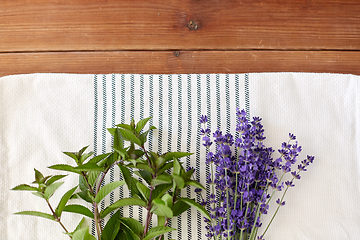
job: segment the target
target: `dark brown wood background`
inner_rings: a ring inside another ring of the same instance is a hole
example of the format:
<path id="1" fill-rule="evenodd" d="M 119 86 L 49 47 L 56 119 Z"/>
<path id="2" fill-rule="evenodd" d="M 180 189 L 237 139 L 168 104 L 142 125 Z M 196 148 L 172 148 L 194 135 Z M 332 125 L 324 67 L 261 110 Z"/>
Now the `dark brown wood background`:
<path id="1" fill-rule="evenodd" d="M 69 73 L 229 73 L 289 71 L 298 72 L 323 72 L 360 74 L 360 0 L 170 0 L 166 1 L 154 0 L 145 1 L 135 0 L 0 0 L 0 76 L 14 74 L 44 72 Z"/>

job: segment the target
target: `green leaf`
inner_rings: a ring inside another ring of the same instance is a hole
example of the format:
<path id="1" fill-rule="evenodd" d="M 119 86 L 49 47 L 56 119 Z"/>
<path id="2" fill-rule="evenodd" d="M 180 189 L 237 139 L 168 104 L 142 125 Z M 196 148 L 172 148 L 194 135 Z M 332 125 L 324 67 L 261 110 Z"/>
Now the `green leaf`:
<path id="1" fill-rule="evenodd" d="M 44 194 L 41 192 L 32 192 L 32 194 L 41 198 L 45 199 Z"/>
<path id="2" fill-rule="evenodd" d="M 75 161 L 78 166 L 79 162 L 78 158 L 76 154 L 77 153 L 71 152 L 63 152 L 64 154 L 75 160 Z"/>
<path id="3" fill-rule="evenodd" d="M 115 126 L 128 130 L 130 130 L 131 132 L 132 129 L 130 125 L 126 124 L 119 124 Z"/>
<path id="4" fill-rule="evenodd" d="M 173 165 L 174 163 L 173 168 L 173 173 L 177 175 L 180 175 L 181 169 L 182 167 L 179 161 L 175 158 L 174 157 Z"/>
<path id="5" fill-rule="evenodd" d="M 130 229 L 125 226 L 122 225 L 122 226 L 121 230 L 125 233 L 126 237 L 123 239 L 130 240 L 140 240 L 140 238 Z"/>
<path id="6" fill-rule="evenodd" d="M 35 211 L 21 211 L 23 212 L 18 212 L 14 214 L 21 215 L 27 215 L 41 217 L 46 218 L 51 220 L 55 220 L 55 217 L 49 214 L 41 212 Z"/>
<path id="7" fill-rule="evenodd" d="M 106 216 L 112 211 L 118 208 L 131 205 L 136 205 L 144 207 L 147 207 L 147 205 L 143 200 L 135 198 L 124 198 L 122 199 L 121 199 L 109 206 L 102 211 L 100 213 L 100 218 L 104 218 Z"/>
<path id="8" fill-rule="evenodd" d="M 77 187 L 76 185 L 75 187 L 66 192 L 62 197 L 56 209 L 55 210 L 56 215 L 59 217 L 60 217 L 65 206 L 68 201 L 76 189 Z"/>
<path id="9" fill-rule="evenodd" d="M 78 196 L 87 202 L 92 204 L 93 203 L 93 199 L 89 190 L 85 190 L 87 191 L 83 191 L 76 194 Z"/>
<path id="10" fill-rule="evenodd" d="M 136 168 L 138 163 L 147 164 L 147 162 L 140 158 L 129 158 L 124 161 L 127 161 L 131 163 L 128 164 L 123 166 L 126 166 L 128 168 Z"/>
<path id="11" fill-rule="evenodd" d="M 88 171 L 87 177 L 89 185 L 90 183 L 91 188 L 93 188 L 95 183 L 96 183 L 97 178 L 98 180 L 99 174 L 102 172 L 100 171 L 90 171 L 89 173 Z"/>
<path id="12" fill-rule="evenodd" d="M 82 155 L 79 160 L 80 162 L 80 164 L 85 163 L 83 162 L 95 153 L 93 152 L 89 152 L 89 153 Z"/>
<path id="13" fill-rule="evenodd" d="M 162 184 L 168 184 L 172 183 L 172 179 L 170 175 L 166 173 L 165 175 L 165 173 L 163 174 L 158 176 L 154 179 L 152 179 L 151 184 L 152 186 L 156 186 Z"/>
<path id="14" fill-rule="evenodd" d="M 124 150 L 124 146 L 123 145 L 124 139 L 120 131 L 120 129 L 116 128 L 115 132 L 114 133 L 114 147 L 118 147 L 117 148 L 122 150 L 123 148 Z"/>
<path id="15" fill-rule="evenodd" d="M 158 227 L 154 227 L 148 231 L 143 240 L 150 240 L 155 237 L 159 236 L 168 232 L 176 230 L 176 229 L 170 227 L 160 226 L 156 226 Z"/>
<path id="16" fill-rule="evenodd" d="M 139 197 L 141 193 L 140 192 L 137 188 L 136 183 L 139 181 L 137 180 L 131 176 L 130 170 L 125 166 L 121 165 L 118 165 L 123 175 L 125 181 L 128 187 L 131 191 L 131 194 L 134 195 L 139 195 Z"/>
<path id="17" fill-rule="evenodd" d="M 47 168 L 58 170 L 61 170 L 75 173 L 80 174 L 81 174 L 81 171 L 80 171 L 69 165 L 63 164 L 56 164 L 58 165 L 53 165 Z"/>
<path id="18" fill-rule="evenodd" d="M 156 158 L 155 162 L 156 168 L 158 168 L 162 167 L 165 162 L 165 159 L 163 157 L 159 157 L 157 158 Z"/>
<path id="19" fill-rule="evenodd" d="M 94 218 L 94 214 L 87 208 L 84 206 L 76 204 L 69 204 L 71 205 L 66 205 L 63 210 L 64 212 L 68 212 L 77 213 L 88 217 L 92 219 Z"/>
<path id="20" fill-rule="evenodd" d="M 130 124 L 131 129 L 134 131 L 135 129 L 135 121 L 132 117 Z"/>
<path id="21" fill-rule="evenodd" d="M 152 212 L 159 216 L 166 216 L 167 218 L 171 218 L 173 217 L 173 213 L 170 207 L 166 206 L 165 202 L 161 199 L 157 199 L 159 198 L 152 200 L 153 206 L 150 212 Z"/>
<path id="22" fill-rule="evenodd" d="M 48 185 L 48 186 L 57 181 L 63 178 L 64 177 L 68 176 L 66 175 L 55 175 L 53 176 L 46 181 L 46 185 Z"/>
<path id="23" fill-rule="evenodd" d="M 169 152 L 165 153 L 163 157 L 164 157 L 165 161 L 169 161 L 173 159 L 174 158 L 178 159 L 184 157 L 188 156 L 193 155 L 193 153 L 183 152 Z"/>
<path id="24" fill-rule="evenodd" d="M 132 179 L 130 171 L 128 168 L 122 165 L 118 165 L 121 171 L 125 181 L 129 189 L 131 189 L 132 181 Z"/>
<path id="25" fill-rule="evenodd" d="M 116 237 L 119 231 L 120 227 L 120 219 L 119 221 L 120 215 L 120 211 L 117 211 L 108 221 L 105 226 L 102 232 L 101 236 L 101 240 L 114 240 Z"/>
<path id="26" fill-rule="evenodd" d="M 183 189 L 185 187 L 185 183 L 184 179 L 176 174 L 172 174 L 171 176 L 172 176 L 176 184 L 176 185 L 179 189 Z"/>
<path id="27" fill-rule="evenodd" d="M 173 197 L 168 193 L 164 194 L 161 198 L 165 203 L 165 205 L 171 208 L 172 208 L 173 201 Z"/>
<path id="28" fill-rule="evenodd" d="M 150 191 L 148 187 L 147 187 L 143 184 L 139 182 L 137 182 L 136 185 L 137 187 L 144 199 L 147 199 L 145 200 L 149 199 L 150 195 Z"/>
<path id="29" fill-rule="evenodd" d="M 114 145 L 112 148 L 114 149 L 116 153 L 118 153 L 122 160 L 123 159 L 127 159 L 127 148 L 121 148 L 117 146 Z"/>
<path id="30" fill-rule="evenodd" d="M 144 128 L 147 123 L 152 117 L 148 117 L 148 118 L 141 119 L 136 125 L 136 126 L 135 130 L 137 134 L 139 134 L 143 128 Z"/>
<path id="31" fill-rule="evenodd" d="M 136 144 L 140 146 L 142 145 L 141 141 L 134 133 L 129 130 L 125 129 L 120 129 L 120 131 L 122 135 L 124 138 L 125 139 Z"/>
<path id="32" fill-rule="evenodd" d="M 134 154 L 135 155 L 134 159 L 138 159 L 142 157 L 144 155 L 144 151 L 140 149 L 135 149 Z M 146 160 L 145 162 L 147 163 Z"/>
<path id="33" fill-rule="evenodd" d="M 100 202 L 104 197 L 117 188 L 125 184 L 125 181 L 116 181 L 107 184 L 100 189 L 95 198 L 95 202 L 97 203 L 101 203 Z"/>
<path id="34" fill-rule="evenodd" d="M 110 155 L 112 153 L 104 153 L 106 154 L 102 154 L 94 157 L 87 162 L 89 163 L 96 163 L 96 164 Z"/>
<path id="35" fill-rule="evenodd" d="M 181 214 L 185 211 L 190 208 L 190 206 L 184 202 L 180 201 L 178 201 L 174 204 L 173 211 L 173 215 L 176 216 L 180 215 Z"/>
<path id="36" fill-rule="evenodd" d="M 73 235 L 72 240 L 84 240 L 85 238 L 85 236 L 89 229 L 88 227 L 83 227 L 85 228 L 82 228 L 78 230 L 75 231 Z"/>
<path id="37" fill-rule="evenodd" d="M 173 184 L 164 184 L 156 186 L 154 190 L 153 189 L 152 197 L 153 199 L 158 198 L 158 197 L 163 195 L 166 192 L 172 188 Z"/>
<path id="38" fill-rule="evenodd" d="M 145 170 L 140 170 L 138 171 L 134 171 L 134 174 L 139 175 L 137 176 L 141 177 L 150 185 L 152 180 L 152 176 L 151 173 Z"/>
<path id="39" fill-rule="evenodd" d="M 113 136 L 114 136 L 117 128 L 107 128 L 108 132 Z"/>
<path id="40" fill-rule="evenodd" d="M 77 167 L 75 167 L 75 170 L 82 171 L 102 171 L 103 169 L 103 168 L 94 163 L 86 163 L 82 165 L 80 165 Z"/>
<path id="41" fill-rule="evenodd" d="M 74 232 L 72 239 L 73 240 L 95 240 L 97 239 L 93 236 L 89 234 L 89 226 L 87 226 L 85 227 L 80 229 Z"/>
<path id="42" fill-rule="evenodd" d="M 88 237 L 84 240 L 98 240 L 92 235 L 90 234 L 85 237 Z"/>
<path id="43" fill-rule="evenodd" d="M 193 174 L 195 169 L 190 169 L 190 170 L 185 172 L 185 169 L 184 172 L 182 172 L 181 176 L 187 181 L 191 179 L 191 177 Z"/>
<path id="44" fill-rule="evenodd" d="M 198 182 L 193 180 L 188 180 L 190 181 L 186 181 L 186 184 L 193 186 L 197 188 L 199 188 L 205 190 L 206 190 L 204 186 Z"/>
<path id="45" fill-rule="evenodd" d="M 169 162 L 164 165 L 157 171 L 159 175 L 160 174 L 163 173 L 165 170 L 170 169 L 173 167 L 174 163 L 173 162 Z"/>
<path id="46" fill-rule="evenodd" d="M 128 160 L 130 159 L 137 159 L 136 155 L 135 154 L 135 144 L 132 142 L 130 142 L 130 146 L 129 146 L 127 151 L 126 154 L 128 156 L 126 160 L 130 161 Z"/>
<path id="47" fill-rule="evenodd" d="M 79 175 L 79 187 L 81 191 L 84 191 L 89 190 L 88 185 L 84 176 L 83 175 Z"/>
<path id="48" fill-rule="evenodd" d="M 149 132 L 151 132 L 149 131 L 157 128 L 153 126 L 149 126 L 151 127 L 146 131 L 140 134 L 139 137 L 139 138 L 143 145 L 147 140 L 147 137 Z"/>
<path id="49" fill-rule="evenodd" d="M 117 158 L 119 154 L 118 155 L 115 151 L 114 153 L 110 154 L 107 159 L 106 162 L 105 167 L 108 168 L 114 164 L 117 160 Z"/>
<path id="50" fill-rule="evenodd" d="M 127 240 L 127 237 L 125 232 L 121 229 L 120 229 L 115 239 L 116 240 Z"/>
<path id="51" fill-rule="evenodd" d="M 132 218 L 120 218 L 121 223 L 130 229 L 137 235 L 142 236 L 144 231 L 144 226 L 138 221 Z"/>
<path id="52" fill-rule="evenodd" d="M 180 201 L 184 202 L 192 207 L 193 207 L 199 211 L 201 213 L 207 218 L 210 220 L 211 220 L 210 216 L 206 209 L 198 203 L 193 199 L 183 198 L 178 198 L 178 201 Z"/>
<path id="53" fill-rule="evenodd" d="M 62 182 L 56 182 L 52 184 L 51 185 L 46 187 L 45 189 L 44 196 L 46 200 L 47 198 L 47 200 L 53 195 L 57 188 L 58 188 L 64 183 Z"/>
<path id="54" fill-rule="evenodd" d="M 85 218 L 82 218 L 81 220 L 71 235 L 72 236 L 74 232 L 81 229 L 82 228 L 87 226 L 86 223 Z"/>
<path id="55" fill-rule="evenodd" d="M 145 170 L 153 174 L 154 174 L 154 170 L 147 164 L 138 163 L 136 166 L 136 168 L 140 169 Z"/>
<path id="56" fill-rule="evenodd" d="M 34 168 L 35 174 L 35 179 L 36 183 L 43 183 L 44 177 L 41 172 L 37 170 Z"/>
<path id="57" fill-rule="evenodd" d="M 20 184 L 22 185 L 19 185 L 11 189 L 11 190 L 15 190 L 28 191 L 39 191 L 39 189 L 35 187 L 33 187 L 29 185 L 25 184 Z"/>
<path id="58" fill-rule="evenodd" d="M 157 216 L 158 224 L 158 226 L 164 226 L 165 224 L 165 217 L 163 216 Z"/>
<path id="59" fill-rule="evenodd" d="M 80 158 L 80 157 L 85 151 L 89 146 L 86 146 L 82 148 L 77 154 L 78 158 Z"/>

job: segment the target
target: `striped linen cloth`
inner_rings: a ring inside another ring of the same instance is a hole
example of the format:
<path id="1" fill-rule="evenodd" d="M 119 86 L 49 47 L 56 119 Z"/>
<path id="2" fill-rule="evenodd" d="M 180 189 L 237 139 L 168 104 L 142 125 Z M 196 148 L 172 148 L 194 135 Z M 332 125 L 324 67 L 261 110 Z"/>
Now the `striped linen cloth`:
<path id="1" fill-rule="evenodd" d="M 97 155 L 111 151 L 112 138 L 106 129 L 120 123 L 129 123 L 132 118 L 136 120 L 151 116 L 150 124 L 158 128 L 149 134 L 147 149 L 161 153 L 169 151 L 179 151 L 194 152 L 192 156 L 184 158 L 184 166 L 196 168 L 194 177 L 209 188 L 205 181 L 210 169 L 205 164 L 205 149 L 201 145 L 199 116 L 206 115 L 210 118 L 209 126 L 213 132 L 219 127 L 224 132 L 234 132 L 236 123 L 236 108 L 245 109 L 250 117 L 260 116 L 265 129 L 266 144 L 276 149 L 281 147 L 281 143 L 288 140 L 288 132 L 294 133 L 303 149 L 300 160 L 308 155 L 315 155 L 315 162 L 285 197 L 286 206 L 278 213 L 265 239 L 357 239 L 360 234 L 360 210 L 358 204 L 360 200 L 360 147 L 359 143 L 360 99 L 360 77 L 354 75 L 299 73 L 252 73 L 246 74 L 139 75 L 127 74 L 92 75 L 58 74 L 35 74 L 0 77 L 0 165 L 0 232 L 3 240 L 15 240 L 68 239 L 56 222 L 34 217 L 12 215 L 16 211 L 29 210 L 47 211 L 46 206 L 40 199 L 28 193 L 8 190 L 19 184 L 33 182 L 34 167 L 47 175 L 59 173 L 45 167 L 58 163 L 73 164 L 71 159 L 63 155 L 61 151 L 76 151 L 87 145 Z M 192 208 L 168 223 L 178 230 L 167 234 L 167 239 L 205 239 L 205 224 L 200 213 Z M 69 175 L 51 200 L 55 207 L 63 193 L 78 182 L 76 176 Z M 144 223 L 147 212 L 137 206 L 121 209 L 123 215 L 133 217 Z M 125 188 L 120 188 L 109 195 L 101 204 L 101 209 L 130 193 Z M 71 232 L 82 217 L 65 213 L 62 220 Z M 123 179 L 118 169 L 113 167 L 105 179 L 105 183 Z M 190 187 L 182 191 L 182 196 L 201 200 Z M 275 207 L 275 203 L 269 214 L 263 218 L 265 227 Z M 155 216 L 151 226 L 156 226 Z"/>

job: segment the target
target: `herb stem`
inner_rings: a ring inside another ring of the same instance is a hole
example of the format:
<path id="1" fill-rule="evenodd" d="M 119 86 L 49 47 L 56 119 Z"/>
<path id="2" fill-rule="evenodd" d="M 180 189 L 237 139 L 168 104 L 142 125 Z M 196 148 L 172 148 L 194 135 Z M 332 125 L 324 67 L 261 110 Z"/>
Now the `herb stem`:
<path id="1" fill-rule="evenodd" d="M 94 209 L 94 219 L 96 228 L 97 236 L 98 234 L 98 239 L 101 239 L 101 231 L 102 231 L 100 223 L 99 214 L 98 207 L 96 202 L 93 203 Z"/>
<path id="2" fill-rule="evenodd" d="M 263 234 L 261 235 L 264 237 L 268 229 L 273 221 L 273 220 L 275 217 L 281 205 L 280 205 L 282 202 L 288 189 L 289 189 L 289 185 L 288 185 L 285 190 L 280 201 L 276 210 L 267 226 Z M 291 183 L 294 179 L 294 176 L 291 181 Z"/>
<path id="3" fill-rule="evenodd" d="M 227 227 L 228 235 L 227 239 L 229 239 L 230 235 L 229 237 L 230 233 L 229 235 L 230 229 L 229 230 L 230 226 L 230 214 L 229 197 L 229 190 L 227 178 L 227 168 L 225 168 L 225 176 L 226 188 L 226 192 L 227 204 L 226 202 L 227 208 Z"/>
<path id="4" fill-rule="evenodd" d="M 149 156 L 146 150 L 144 145 L 141 146 L 141 147 L 144 152 L 146 156 L 146 158 L 150 167 L 152 168 L 153 167 Z"/>
<path id="5" fill-rule="evenodd" d="M 46 201 L 55 219 L 61 226 L 65 231 L 67 234 L 68 232 L 68 231 L 64 225 L 62 223 L 60 219 L 61 218 L 57 216 L 50 203 L 46 198 Z M 71 235 L 70 238 L 71 239 L 72 239 Z"/>
<path id="6" fill-rule="evenodd" d="M 101 220 L 99 212 L 97 203 L 94 200 L 93 204 L 94 210 L 94 219 L 96 227 L 96 231 L 98 236 L 98 239 L 101 239 L 102 229 L 101 224 Z M 95 191 L 95 198 L 98 193 L 100 189 L 101 185 L 104 180 L 106 175 L 111 168 L 116 165 L 122 162 L 122 160 L 118 160 L 120 161 L 116 161 L 107 168 L 105 169 L 107 170 L 103 171 L 99 181 L 96 186 Z M 92 191 L 94 190 L 92 188 L 85 173 L 83 173 L 83 177 L 84 177 L 88 185 L 89 190 Z"/>
<path id="7" fill-rule="evenodd" d="M 148 204 L 147 209 L 148 210 L 146 219 L 145 228 L 143 235 L 143 239 L 144 238 L 148 230 L 150 223 L 152 215 L 151 209 L 152 207 L 152 193 L 154 189 L 154 186 L 151 186 L 150 189 L 149 200 Z"/>
<path id="8" fill-rule="evenodd" d="M 268 205 L 272 198 L 276 190 L 280 184 L 282 179 L 285 174 L 285 172 L 283 172 L 283 173 L 275 188 L 276 189 L 272 192 L 271 196 L 266 203 L 266 205 Z M 273 171 L 273 173 L 272 176 L 274 173 Z"/>

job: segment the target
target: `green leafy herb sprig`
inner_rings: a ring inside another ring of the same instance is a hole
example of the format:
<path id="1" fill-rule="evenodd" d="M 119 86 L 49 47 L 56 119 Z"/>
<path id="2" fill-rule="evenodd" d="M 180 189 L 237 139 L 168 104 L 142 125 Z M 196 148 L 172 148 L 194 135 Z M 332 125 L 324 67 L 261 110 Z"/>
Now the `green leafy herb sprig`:
<path id="1" fill-rule="evenodd" d="M 113 137 L 113 152 L 103 154 L 93 157 L 93 152 L 85 153 L 87 147 L 82 148 L 79 152 L 63 152 L 75 161 L 75 166 L 63 164 L 53 165 L 48 168 L 79 174 L 79 184 L 64 193 L 55 210 L 49 201 L 54 193 L 63 183 L 58 180 L 63 179 L 66 175 L 43 176 L 41 172 L 35 169 L 35 186 L 24 184 L 16 186 L 12 190 L 30 191 L 35 195 L 45 200 L 52 214 L 35 211 L 23 211 L 15 214 L 38 216 L 58 222 L 70 238 L 76 240 L 118 240 L 122 239 L 135 240 L 149 240 L 153 239 L 162 240 L 164 234 L 176 229 L 167 226 L 170 219 L 181 214 L 192 206 L 202 213 L 206 218 L 210 219 L 208 211 L 193 199 L 179 197 L 180 191 L 189 185 L 199 188 L 205 189 L 199 182 L 191 179 L 194 169 L 186 171 L 178 159 L 192 154 L 185 152 L 169 152 L 159 155 L 158 153 L 146 150 L 145 145 L 149 131 L 157 128 L 151 125 L 147 131 L 142 131 L 151 117 L 142 119 L 136 124 L 133 119 L 130 124 L 120 124 L 108 130 Z M 83 218 L 73 232 L 68 231 L 61 221 L 62 212 L 69 212 L 79 214 L 94 220 L 97 238 L 89 233 L 89 228 Z M 125 184 L 131 193 L 131 197 L 120 199 L 100 211 L 99 206 L 100 202 L 110 193 Z M 147 209 L 145 225 L 134 219 L 122 216 L 119 208 L 136 205 Z M 118 166 L 123 176 L 124 181 L 117 181 L 102 185 L 106 175 L 113 166 Z M 71 204 L 72 198 L 79 198 L 93 206 L 93 211 L 83 205 Z M 154 213 L 157 217 L 157 226 L 150 228 L 151 219 Z M 114 213 L 105 224 L 105 217 L 112 212 Z M 130 142 L 126 147 L 123 142 Z M 134 173 L 138 178 L 133 177 Z"/>

